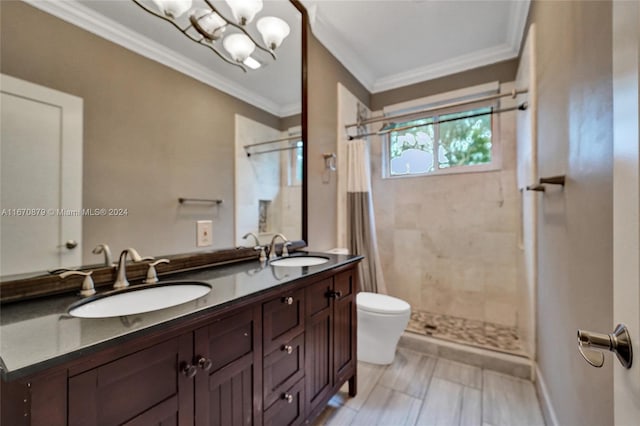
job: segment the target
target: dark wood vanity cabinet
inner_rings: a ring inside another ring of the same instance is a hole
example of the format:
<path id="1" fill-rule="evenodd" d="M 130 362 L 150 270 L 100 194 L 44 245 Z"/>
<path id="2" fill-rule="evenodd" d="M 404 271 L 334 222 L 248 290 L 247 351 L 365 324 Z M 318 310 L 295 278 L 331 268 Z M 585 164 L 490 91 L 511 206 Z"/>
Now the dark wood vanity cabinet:
<path id="1" fill-rule="evenodd" d="M 356 315 L 355 297 L 356 291 L 355 268 L 338 274 L 333 277 L 314 283 L 306 288 L 307 315 L 306 320 L 306 372 L 307 414 L 313 416 L 317 415 L 329 399 L 345 381 L 349 380 L 349 394 L 355 397 L 356 389 Z"/>
<path id="2" fill-rule="evenodd" d="M 44 371 L 28 378 L 2 383 L 1 424 L 14 425 L 211 425 L 230 426 L 249 425 L 282 426 L 308 423 L 317 416 L 334 393 L 348 380 L 350 395 L 355 395 L 356 357 L 355 263 L 286 286 L 242 302 L 235 307 L 194 318 L 185 323 L 167 328 Z"/>
<path id="3" fill-rule="evenodd" d="M 105 425 L 173 425 L 193 423 L 193 412 L 191 405 L 193 390 L 192 379 L 176 368 L 189 359 L 192 351 L 192 335 L 183 335 L 70 377 L 68 381 L 68 424 L 74 426 Z"/>

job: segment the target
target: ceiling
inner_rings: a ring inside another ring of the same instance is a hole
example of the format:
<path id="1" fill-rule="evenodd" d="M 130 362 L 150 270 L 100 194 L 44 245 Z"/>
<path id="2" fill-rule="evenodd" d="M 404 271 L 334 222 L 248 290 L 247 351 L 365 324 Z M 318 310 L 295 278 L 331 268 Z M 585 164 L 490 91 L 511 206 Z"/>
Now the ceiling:
<path id="1" fill-rule="evenodd" d="M 375 93 L 510 59 L 518 56 L 529 7 L 530 0 L 302 0 L 310 15 L 313 33 L 321 42 L 370 92 Z"/>
<path id="2" fill-rule="evenodd" d="M 309 13 L 313 34 L 372 94 L 517 57 L 531 0 L 301 0 Z M 258 16 L 274 15 L 284 18 L 291 27 L 291 33 L 277 52 L 278 60 L 261 69 L 245 73 L 225 63 L 207 49 L 190 41 L 167 23 L 145 12 L 130 0 L 23 0 L 28 3 L 60 18 L 188 75 L 282 118 L 301 111 L 301 16 L 288 0 L 264 0 L 264 9 Z M 223 0 L 213 0 L 214 5 L 223 13 L 229 10 Z"/>

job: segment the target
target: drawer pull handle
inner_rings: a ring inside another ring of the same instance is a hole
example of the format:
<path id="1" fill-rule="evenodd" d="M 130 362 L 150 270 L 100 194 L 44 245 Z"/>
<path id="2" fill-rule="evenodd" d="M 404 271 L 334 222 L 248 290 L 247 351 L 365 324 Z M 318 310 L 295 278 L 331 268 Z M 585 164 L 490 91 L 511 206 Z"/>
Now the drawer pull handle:
<path id="1" fill-rule="evenodd" d="M 182 363 L 181 367 L 180 369 L 182 374 L 188 378 L 193 378 L 197 373 L 197 369 L 195 366 L 188 363 Z"/>
<path id="2" fill-rule="evenodd" d="M 294 301 L 294 298 L 290 296 L 286 297 L 284 297 L 282 298 L 282 302 L 288 305 L 292 305 Z"/>
<path id="3" fill-rule="evenodd" d="M 198 366 L 203 370 L 206 371 L 210 370 L 212 366 L 212 362 L 210 359 L 200 356 L 197 361 Z"/>
<path id="4" fill-rule="evenodd" d="M 285 345 L 282 347 L 282 351 L 286 352 L 287 354 L 291 354 L 293 351 L 293 347 L 290 345 Z"/>
<path id="5" fill-rule="evenodd" d="M 329 298 L 338 299 L 342 297 L 342 292 L 340 291 L 330 291 L 329 290 L 328 295 Z"/>
<path id="6" fill-rule="evenodd" d="M 284 393 L 282 397 L 282 399 L 286 400 L 287 403 L 291 404 L 293 402 L 294 396 L 292 394 L 288 393 Z"/>

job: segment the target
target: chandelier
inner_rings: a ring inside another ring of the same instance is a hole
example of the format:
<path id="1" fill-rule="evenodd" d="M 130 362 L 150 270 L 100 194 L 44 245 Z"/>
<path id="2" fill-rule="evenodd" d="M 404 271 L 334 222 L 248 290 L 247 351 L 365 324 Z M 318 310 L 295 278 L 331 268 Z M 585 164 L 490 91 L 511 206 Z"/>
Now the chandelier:
<path id="1" fill-rule="evenodd" d="M 281 18 L 270 16 L 261 17 L 256 23 L 256 27 L 262 39 L 262 44 L 246 29 L 263 7 L 263 0 L 225 0 L 231 11 L 234 19 L 228 19 L 208 0 L 131 0 L 149 13 L 168 22 L 191 40 L 210 49 L 226 62 L 247 72 L 247 68 L 256 69 L 261 67 L 262 63 L 252 56 L 257 49 L 264 52 L 274 60 L 276 59 L 275 51 L 289 34 L 290 30 L 289 25 Z M 220 48 L 220 39 L 223 49 Z"/>

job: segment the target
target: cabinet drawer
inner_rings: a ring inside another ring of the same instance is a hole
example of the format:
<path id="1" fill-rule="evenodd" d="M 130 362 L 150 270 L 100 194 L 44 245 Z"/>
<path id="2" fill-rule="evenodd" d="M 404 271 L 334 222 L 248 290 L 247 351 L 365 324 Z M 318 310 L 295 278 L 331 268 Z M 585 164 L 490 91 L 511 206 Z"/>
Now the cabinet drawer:
<path id="1" fill-rule="evenodd" d="M 294 292 L 288 293 L 263 304 L 263 326 L 264 354 L 269 353 L 290 340 L 304 329 L 304 293 L 302 289 Z"/>
<path id="2" fill-rule="evenodd" d="M 197 331 L 198 341 L 208 346 L 204 352 L 209 355 L 212 365 L 209 371 L 211 373 L 215 372 L 250 353 L 254 350 L 253 343 L 254 324 L 251 310 L 246 310 L 238 314 L 227 317 L 210 325 L 204 329 Z M 204 355 L 196 352 L 195 356 Z"/>
<path id="3" fill-rule="evenodd" d="M 306 313 L 309 318 L 331 307 L 331 300 L 329 295 L 333 287 L 333 278 L 328 278 L 328 279 L 315 283 L 307 287 L 305 296 L 306 298 Z"/>
<path id="4" fill-rule="evenodd" d="M 275 350 L 264 358 L 263 369 L 264 406 L 268 407 L 276 401 L 285 390 L 289 388 L 299 380 L 304 377 L 304 333 L 299 335 L 292 340 L 284 344 L 279 348 Z"/>
<path id="5" fill-rule="evenodd" d="M 357 285 L 353 271 L 345 271 L 335 276 L 335 291 L 339 296 L 339 298 L 343 298 L 352 295 L 354 295 L 357 291 L 356 287 Z"/>
<path id="6" fill-rule="evenodd" d="M 305 417 L 304 408 L 304 380 L 300 380 L 295 385 L 285 392 L 281 394 L 276 402 L 268 409 L 264 412 L 264 426 L 288 426 L 299 425 L 303 423 Z"/>

